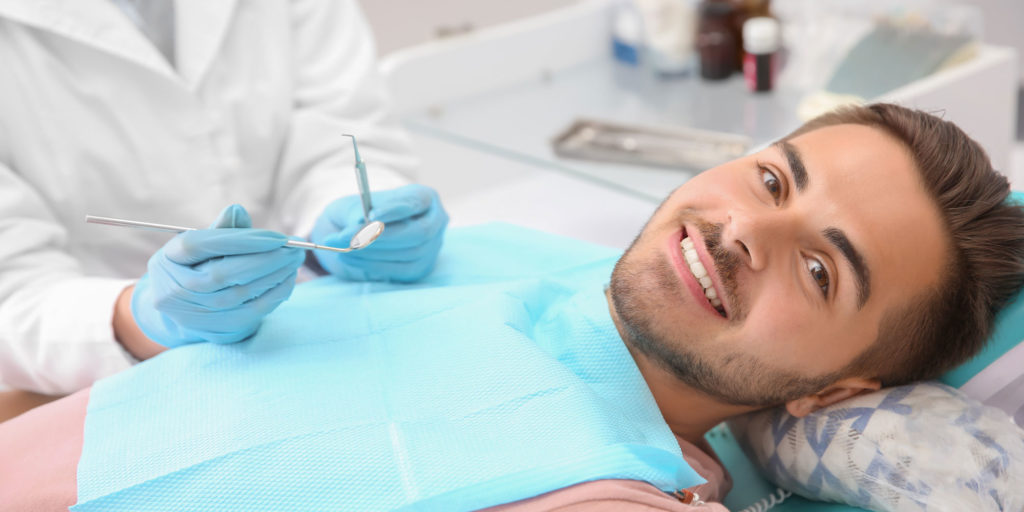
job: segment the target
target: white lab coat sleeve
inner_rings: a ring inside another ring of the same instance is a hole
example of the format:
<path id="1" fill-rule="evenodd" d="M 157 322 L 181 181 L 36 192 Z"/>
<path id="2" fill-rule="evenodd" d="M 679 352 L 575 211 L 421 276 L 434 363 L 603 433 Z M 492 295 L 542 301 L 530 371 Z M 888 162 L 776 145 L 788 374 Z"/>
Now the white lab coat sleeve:
<path id="1" fill-rule="evenodd" d="M 409 139 L 392 115 L 390 96 L 378 71 L 373 38 L 364 15 L 356 2 L 351 0 L 294 0 L 291 5 L 294 104 L 288 136 L 279 166 L 272 217 L 284 232 L 307 237 L 317 217 L 330 200 L 357 192 L 351 139 L 342 135 L 348 133 L 357 136 L 360 153 L 367 166 L 369 183 L 372 189 L 386 189 L 406 184 L 412 180 L 416 162 L 412 155 Z"/>
<path id="2" fill-rule="evenodd" d="M 66 251 L 67 233 L 36 192 L 8 167 L 0 162 L 0 381 L 6 387 L 50 394 L 66 394 L 90 385 L 93 381 L 129 367 L 134 361 L 115 339 L 112 326 L 113 309 L 117 296 L 132 280 L 82 276 L 79 263 Z"/>

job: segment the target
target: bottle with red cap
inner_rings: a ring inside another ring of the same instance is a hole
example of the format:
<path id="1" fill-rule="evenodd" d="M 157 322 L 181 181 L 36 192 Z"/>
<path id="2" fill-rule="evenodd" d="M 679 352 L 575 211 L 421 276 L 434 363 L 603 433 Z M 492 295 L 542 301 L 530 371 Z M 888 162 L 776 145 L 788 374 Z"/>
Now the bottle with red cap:
<path id="1" fill-rule="evenodd" d="M 750 90 L 756 92 L 765 92 L 773 89 L 775 76 L 777 69 L 777 56 L 780 45 L 780 29 L 778 21 L 774 18 L 768 17 L 755 17 L 747 20 L 743 26 L 743 44 L 745 52 L 743 70 L 746 82 Z"/>

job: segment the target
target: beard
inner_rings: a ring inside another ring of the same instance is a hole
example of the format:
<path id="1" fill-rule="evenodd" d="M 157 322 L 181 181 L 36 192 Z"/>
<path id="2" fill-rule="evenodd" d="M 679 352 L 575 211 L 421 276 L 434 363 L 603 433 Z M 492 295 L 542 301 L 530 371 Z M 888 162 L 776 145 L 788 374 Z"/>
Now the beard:
<path id="1" fill-rule="evenodd" d="M 762 407 L 780 404 L 819 391 L 840 378 L 837 373 L 810 377 L 772 367 L 752 354 L 737 352 L 724 352 L 710 339 L 702 340 L 693 332 L 684 328 L 669 328 L 679 311 L 674 311 L 678 302 L 680 283 L 673 266 L 666 258 L 643 254 L 644 235 L 648 230 L 646 226 L 616 264 L 611 277 L 610 292 L 612 302 L 626 335 L 625 341 L 659 366 L 673 374 L 680 382 L 721 402 L 732 405 Z M 737 272 L 742 262 L 739 257 L 722 246 L 722 225 L 709 223 L 687 210 L 680 214 L 679 225 L 686 223 L 696 226 L 704 239 L 730 304 L 728 325 L 740 325 L 746 317 L 744 303 L 737 296 Z"/>

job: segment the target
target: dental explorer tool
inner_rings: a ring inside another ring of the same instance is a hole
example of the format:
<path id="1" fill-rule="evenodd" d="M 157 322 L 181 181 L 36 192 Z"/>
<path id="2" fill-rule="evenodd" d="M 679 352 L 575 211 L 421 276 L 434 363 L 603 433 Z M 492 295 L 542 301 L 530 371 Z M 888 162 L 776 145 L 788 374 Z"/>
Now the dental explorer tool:
<path id="1" fill-rule="evenodd" d="M 375 220 L 364 226 L 352 237 L 349 248 L 339 248 L 315 244 L 310 242 L 289 240 L 283 245 L 309 250 L 323 250 L 344 253 L 365 248 L 375 241 L 383 230 L 384 224 Z M 86 215 L 85 222 L 91 223 L 123 227 L 128 227 L 179 233 L 197 229 L 192 228 L 170 225 L 136 221 L 98 216 Z"/>
<path id="2" fill-rule="evenodd" d="M 364 214 L 364 222 L 370 225 L 370 211 L 372 207 L 365 164 L 361 159 L 358 149 L 355 136 L 350 134 L 342 134 L 352 139 L 355 161 L 356 178 L 358 186 Z"/>

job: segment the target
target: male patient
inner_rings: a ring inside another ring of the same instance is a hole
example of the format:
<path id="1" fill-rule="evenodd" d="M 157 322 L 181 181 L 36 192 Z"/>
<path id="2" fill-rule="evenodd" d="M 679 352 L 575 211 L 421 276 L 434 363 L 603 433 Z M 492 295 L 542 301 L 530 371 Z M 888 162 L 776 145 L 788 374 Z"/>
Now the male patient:
<path id="1" fill-rule="evenodd" d="M 798 417 L 857 394 L 940 375 L 980 350 L 998 312 L 1024 281 L 1024 211 L 1007 202 L 1009 187 L 979 147 L 954 125 L 922 112 L 880 104 L 826 113 L 765 150 L 706 171 L 671 193 L 622 257 L 604 249 L 513 228 L 488 226 L 451 232 L 433 275 L 415 285 L 320 280 L 305 285 L 246 342 L 227 346 L 202 343 L 176 348 L 85 390 L 0 424 L 0 510 L 130 510 L 363 510 L 377 509 L 610 510 L 717 510 L 731 483 L 702 437 L 710 428 L 733 416 L 779 404 Z"/>

